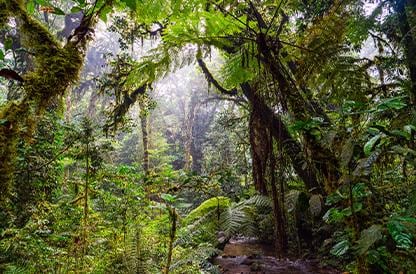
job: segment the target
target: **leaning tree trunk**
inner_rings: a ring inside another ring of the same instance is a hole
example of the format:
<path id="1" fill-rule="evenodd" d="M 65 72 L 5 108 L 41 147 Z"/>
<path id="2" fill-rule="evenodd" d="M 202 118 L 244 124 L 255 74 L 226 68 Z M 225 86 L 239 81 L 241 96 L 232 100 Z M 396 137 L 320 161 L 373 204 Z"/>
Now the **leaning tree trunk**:
<path id="1" fill-rule="evenodd" d="M 249 130 L 250 128 L 250 140 L 252 159 L 252 171 L 255 188 L 261 195 L 270 195 L 273 202 L 273 212 L 276 256 L 281 257 L 286 253 L 288 246 L 286 230 L 286 220 L 283 205 L 283 201 L 279 198 L 283 197 L 277 188 L 276 171 L 276 162 L 273 145 L 272 126 L 269 126 L 262 121 L 257 105 L 253 105 L 250 115 Z M 271 193 L 268 193 L 267 188 L 267 182 L 269 182 Z"/>
<path id="2" fill-rule="evenodd" d="M 398 26 L 402 35 L 402 39 L 401 40 L 403 43 L 405 57 L 409 71 L 410 80 L 411 84 L 410 95 L 410 100 L 413 106 L 416 106 L 416 21 L 415 17 L 416 11 L 416 0 L 396 0 L 394 7 L 397 13 L 398 17 Z"/>
<path id="3" fill-rule="evenodd" d="M 251 104 L 253 108 L 257 108 L 263 124 L 271 125 L 271 134 L 276 141 L 282 144 L 282 148 L 289 157 L 292 165 L 298 175 L 303 181 L 308 189 L 315 189 L 324 196 L 326 196 L 325 189 L 320 185 L 319 180 L 318 172 L 314 166 L 307 158 L 299 142 L 292 137 L 279 115 L 274 112 L 259 95 L 257 95 L 248 82 L 240 84 L 240 88 L 242 89 L 243 93 Z M 214 85 L 221 93 L 229 95 L 237 95 L 237 89 L 228 90 L 222 87 L 213 76 L 202 59 L 198 57 L 197 61 L 208 82 Z"/>
<path id="4" fill-rule="evenodd" d="M 297 120 L 302 121 L 306 121 L 313 117 L 319 117 L 323 119 L 327 125 L 331 125 L 329 119 L 321 108 L 317 102 L 315 102 L 302 93 L 305 93 L 293 83 L 296 81 L 290 77 L 279 59 L 279 52 L 269 46 L 264 35 L 260 34 L 257 40 L 258 47 L 262 57 L 263 62 L 266 67 L 278 84 L 278 90 L 283 105 L 289 106 L 292 116 Z M 337 189 L 337 182 L 340 176 L 338 159 L 331 150 L 323 146 L 317 141 L 313 135 L 307 133 L 303 135 L 305 141 L 304 145 L 309 151 L 309 156 L 313 161 L 315 166 L 321 177 L 323 177 L 325 190 L 329 193 Z"/>
<path id="5" fill-rule="evenodd" d="M 282 148 L 289 157 L 292 165 L 299 177 L 304 181 L 305 185 L 308 189 L 315 189 L 320 193 L 325 196 L 325 189 L 320 185 L 317 172 L 312 163 L 311 164 L 305 156 L 301 146 L 290 134 L 287 129 L 286 126 L 278 115 L 263 101 L 261 97 L 254 92 L 248 83 L 244 83 L 240 85 L 244 94 L 252 105 L 252 107 L 257 109 L 259 117 L 260 117 L 263 124 L 272 125 L 270 127 L 273 138 L 282 145 Z"/>
<path id="6" fill-rule="evenodd" d="M 142 162 L 143 169 L 146 175 L 148 175 L 150 167 L 149 152 L 149 130 L 148 125 L 149 127 L 149 122 L 148 115 L 145 110 L 146 107 L 143 101 L 144 100 L 139 100 L 140 112 L 139 118 L 140 120 L 142 136 L 143 154 L 143 164 Z"/>

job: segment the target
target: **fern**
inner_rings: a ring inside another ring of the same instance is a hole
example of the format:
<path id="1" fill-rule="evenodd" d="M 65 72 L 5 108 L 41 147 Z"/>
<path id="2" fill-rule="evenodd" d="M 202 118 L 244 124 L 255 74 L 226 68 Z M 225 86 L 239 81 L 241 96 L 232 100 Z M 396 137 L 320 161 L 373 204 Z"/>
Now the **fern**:
<path id="1" fill-rule="evenodd" d="M 178 234 L 177 238 L 173 246 L 183 246 L 192 245 L 196 238 L 201 237 L 205 235 L 210 235 L 214 233 L 212 226 L 208 226 L 207 224 L 211 224 L 213 219 L 215 219 L 216 213 L 216 208 L 207 213 L 202 216 L 191 224 L 181 229 Z"/>
<path id="2" fill-rule="evenodd" d="M 122 256 L 123 268 L 123 272 L 128 273 L 148 273 L 148 267 L 149 267 L 146 263 L 148 254 L 148 250 L 146 248 L 145 240 L 143 239 L 142 230 L 139 226 L 134 229 L 134 232 L 129 235 L 126 240 L 126 244 L 122 250 L 122 254 L 118 254 Z"/>
<path id="3" fill-rule="evenodd" d="M 207 200 L 202 203 L 196 208 L 190 212 L 184 220 L 184 223 L 189 223 L 195 220 L 195 219 L 199 219 L 203 217 L 208 213 L 212 211 L 217 209 L 222 210 L 230 205 L 230 200 L 228 197 L 224 197 L 218 196 L 220 197 L 214 197 Z"/>
<path id="4" fill-rule="evenodd" d="M 230 205 L 225 211 L 221 213 L 220 220 L 220 227 L 225 233 L 227 237 L 231 237 L 233 235 L 241 234 L 253 236 L 256 235 L 257 229 L 257 225 L 254 212 L 257 207 L 271 207 L 271 200 L 264 196 L 258 195 L 259 196 L 254 196 L 249 199 Z"/>
<path id="5" fill-rule="evenodd" d="M 247 229 L 252 230 L 250 224 L 251 226 L 250 220 L 247 219 L 247 216 L 245 212 L 245 206 L 243 205 L 237 205 L 235 206 L 229 207 L 221 214 L 220 221 L 220 225 L 222 229 L 225 233 L 227 237 L 230 237 L 241 232 L 243 227 Z"/>
<path id="6" fill-rule="evenodd" d="M 372 83 L 366 67 L 361 60 L 351 56 L 345 55 L 337 55 L 330 60 L 326 65 L 322 67 L 319 74 L 315 74 L 316 77 L 309 77 L 309 83 L 317 88 L 321 97 L 326 96 L 330 94 L 332 98 L 344 98 L 350 100 L 366 101 L 367 99 L 363 94 L 368 93 L 372 86 Z M 350 90 L 355 90 L 355 93 L 347 92 Z M 348 74 L 348 78 L 344 76 Z"/>
<path id="7" fill-rule="evenodd" d="M 393 239 L 396 243 L 396 246 L 401 249 L 410 249 L 413 245 L 413 239 L 414 237 L 410 231 L 409 228 L 411 226 L 415 227 L 416 222 L 416 218 L 405 218 L 401 217 L 403 218 L 394 218 L 389 221 L 387 225 L 388 230 Z M 407 226 L 405 225 L 407 222 Z"/>
<path id="8" fill-rule="evenodd" d="M 271 208 L 272 206 L 272 202 L 270 198 L 266 196 L 260 195 L 256 195 L 242 202 L 242 203 L 246 205 L 251 205 L 257 207 L 262 207 L 267 208 L 267 207 Z"/>
<path id="9" fill-rule="evenodd" d="M 29 273 L 34 270 L 30 270 L 28 267 L 24 266 L 10 265 L 8 265 L 5 267 L 4 274 L 24 274 Z"/>
<path id="10" fill-rule="evenodd" d="M 220 253 L 220 250 L 216 249 L 210 244 L 206 243 L 202 243 L 195 247 L 186 250 L 186 253 L 181 253 L 181 258 L 177 260 L 171 265 L 170 270 L 173 271 L 179 271 L 182 267 L 191 265 L 195 265 L 210 273 L 219 273 L 217 267 L 210 263 L 209 259 Z M 180 273 L 182 272 L 177 272 Z"/>
<path id="11" fill-rule="evenodd" d="M 297 190 L 290 190 L 285 196 L 285 206 L 287 209 L 288 213 L 294 213 L 296 210 L 299 198 L 299 196 L 301 192 Z"/>

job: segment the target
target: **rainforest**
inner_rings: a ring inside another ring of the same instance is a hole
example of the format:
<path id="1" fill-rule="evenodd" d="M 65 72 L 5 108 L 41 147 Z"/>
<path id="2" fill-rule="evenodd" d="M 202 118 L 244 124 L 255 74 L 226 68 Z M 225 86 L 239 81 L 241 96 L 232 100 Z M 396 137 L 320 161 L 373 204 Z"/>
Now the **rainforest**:
<path id="1" fill-rule="evenodd" d="M 0 273 L 94 273 L 183 274 L 206 273 L 243 274 L 325 274 L 416 273 L 416 0 L 0 0 Z"/>

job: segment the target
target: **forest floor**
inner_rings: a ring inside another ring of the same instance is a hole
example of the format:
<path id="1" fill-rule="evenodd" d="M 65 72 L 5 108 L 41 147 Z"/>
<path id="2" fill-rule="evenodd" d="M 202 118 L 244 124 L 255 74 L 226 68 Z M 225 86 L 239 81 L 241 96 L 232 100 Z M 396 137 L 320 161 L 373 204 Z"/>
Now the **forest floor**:
<path id="1" fill-rule="evenodd" d="M 290 259 L 279 259 L 274 256 L 274 251 L 273 246 L 260 242 L 252 238 L 232 238 L 226 245 L 222 254 L 214 259 L 214 263 L 219 265 L 222 273 L 227 274 L 275 274 L 279 273 L 294 274 L 337 274 L 342 272 L 329 268 L 320 266 L 318 260 Z"/>

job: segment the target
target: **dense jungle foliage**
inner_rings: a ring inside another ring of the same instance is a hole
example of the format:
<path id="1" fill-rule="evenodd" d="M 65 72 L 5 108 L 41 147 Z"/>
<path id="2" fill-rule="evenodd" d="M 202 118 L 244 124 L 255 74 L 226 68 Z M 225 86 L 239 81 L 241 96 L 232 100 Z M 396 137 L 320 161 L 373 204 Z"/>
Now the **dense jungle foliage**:
<path id="1" fill-rule="evenodd" d="M 225 270 L 215 259 L 233 238 L 254 239 L 272 247 L 275 257 L 319 261 L 320 267 L 330 267 L 334 273 L 416 273 L 416 0 L 0 0 L 0 273 L 240 273 Z"/>

